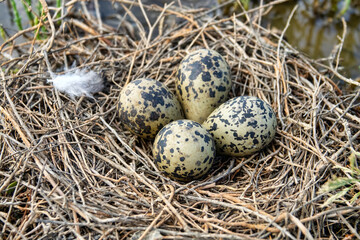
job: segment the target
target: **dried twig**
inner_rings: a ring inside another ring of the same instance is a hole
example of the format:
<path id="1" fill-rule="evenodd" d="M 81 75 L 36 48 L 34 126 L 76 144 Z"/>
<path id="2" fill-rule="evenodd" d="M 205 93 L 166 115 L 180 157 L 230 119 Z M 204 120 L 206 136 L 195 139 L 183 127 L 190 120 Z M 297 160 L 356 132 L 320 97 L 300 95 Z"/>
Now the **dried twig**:
<path id="1" fill-rule="evenodd" d="M 228 17 L 208 16 L 222 6 L 207 9 L 181 9 L 177 2 L 166 6 L 148 5 L 141 1 L 114 0 L 125 13 L 117 30 L 107 25 L 105 21 L 91 15 L 92 10 L 99 12 L 100 5 L 95 4 L 93 10 L 87 2 L 74 0 L 62 5 L 61 27 L 49 16 L 49 7 L 45 9 L 46 17 L 39 25 L 17 33 L 0 47 L 5 60 L 1 62 L 0 99 L 0 207 L 1 237 L 8 239 L 35 239 L 56 238 L 60 233 L 66 238 L 128 239 L 132 237 L 145 238 L 154 232 L 166 238 L 260 239 L 269 238 L 305 238 L 312 239 L 329 238 L 334 235 L 344 239 L 349 232 L 358 238 L 355 224 L 359 216 L 359 208 L 345 205 L 351 194 L 343 196 L 344 202 L 334 202 L 329 209 L 320 208 L 326 197 L 317 193 L 320 187 L 336 170 L 331 167 L 348 165 L 347 156 L 351 150 L 359 151 L 360 122 L 358 93 L 343 95 L 335 83 L 316 69 L 314 61 L 303 56 L 283 40 L 286 28 L 281 36 L 274 35 L 271 31 L 260 26 L 261 14 L 270 11 L 271 7 L 286 0 L 271 1 L 256 8 Z M 125 129 L 117 116 L 116 107 L 122 87 L 138 77 L 151 77 L 163 82 L 173 91 L 177 65 L 192 48 L 213 48 L 223 55 L 231 67 L 233 87 L 230 96 L 254 95 L 274 106 L 280 124 L 274 141 L 263 150 L 251 156 L 217 162 L 206 178 L 187 183 L 173 181 L 157 171 L 152 154 L 152 141 L 138 138 Z M 53 89 L 46 81 L 49 73 L 63 71 L 62 65 L 70 65 L 75 61 L 80 69 L 86 67 L 102 73 L 107 81 L 108 88 L 93 99 L 81 98 L 73 100 Z M 18 43 L 14 40 L 25 34 L 29 34 L 43 25 L 49 30 L 47 39 Z M 174 29 L 167 27 L 169 18 L 176 22 Z M 337 67 L 327 66 L 328 70 L 338 76 Z M 135 15 L 136 10 L 142 13 L 143 21 Z M 77 5 L 83 7 L 79 15 Z M 41 52 L 44 45 L 48 50 Z"/>

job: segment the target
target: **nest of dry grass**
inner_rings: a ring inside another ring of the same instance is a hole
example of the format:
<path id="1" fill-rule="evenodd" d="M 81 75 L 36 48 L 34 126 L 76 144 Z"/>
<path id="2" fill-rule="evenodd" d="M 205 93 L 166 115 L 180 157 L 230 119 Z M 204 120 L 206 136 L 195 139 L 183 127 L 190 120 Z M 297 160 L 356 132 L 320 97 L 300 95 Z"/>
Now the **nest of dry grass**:
<path id="1" fill-rule="evenodd" d="M 24 43 L 8 42 L 2 46 L 0 108 L 0 232 L 2 239 L 149 239 L 217 239 L 306 238 L 311 239 L 357 237 L 360 228 L 359 217 L 359 201 L 349 203 L 350 192 L 326 207 L 321 206 L 328 197 L 329 193 L 319 193 L 320 188 L 332 175 L 345 176 L 333 166 L 348 166 L 348 156 L 352 150 L 359 151 L 360 118 L 357 100 L 359 93 L 343 95 L 331 79 L 334 75 L 341 76 L 331 67 L 325 67 L 326 71 L 321 73 L 314 68 L 314 62 L 302 56 L 284 42 L 281 36 L 259 26 L 260 11 L 266 11 L 272 4 L 265 5 L 256 10 L 227 18 L 212 17 L 212 11 L 142 5 L 141 1 L 132 4 L 146 12 L 150 9 L 157 12 L 158 20 L 151 26 L 144 27 L 131 13 L 131 6 L 124 1 L 117 1 L 126 9 L 128 18 L 123 18 L 119 29 L 114 29 L 87 14 L 79 14 L 79 3 L 72 1 L 62 7 L 67 10 L 60 23 L 48 16 L 43 25 L 49 30 L 47 40 L 33 40 Z M 264 150 L 250 157 L 228 158 L 221 157 L 207 178 L 187 183 L 176 182 L 165 177 L 155 168 L 151 152 L 152 142 L 139 139 L 123 128 L 117 116 L 116 107 L 122 86 L 139 77 L 150 77 L 163 82 L 172 89 L 177 65 L 187 52 L 198 47 L 210 48 L 222 53 L 231 67 L 233 85 L 231 96 L 248 95 L 256 96 L 270 103 L 277 113 L 278 127 L 275 140 Z M 102 73 L 107 82 L 107 88 L 93 99 L 85 98 L 72 99 L 56 90 L 46 81 L 49 77 L 48 70 L 58 71 L 75 61 L 80 69 L 85 67 Z M 177 27 L 165 27 L 167 19 L 177 19 Z M 45 50 L 51 66 L 46 66 Z M 30 32 L 26 30 L 13 38 Z"/>

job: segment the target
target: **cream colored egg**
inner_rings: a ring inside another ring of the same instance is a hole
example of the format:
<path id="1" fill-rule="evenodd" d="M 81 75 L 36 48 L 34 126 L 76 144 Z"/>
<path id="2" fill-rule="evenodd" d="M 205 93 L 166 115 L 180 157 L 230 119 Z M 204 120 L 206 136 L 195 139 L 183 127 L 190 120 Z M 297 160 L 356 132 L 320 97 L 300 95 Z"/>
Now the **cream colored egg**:
<path id="1" fill-rule="evenodd" d="M 159 130 L 171 121 L 184 118 L 181 106 L 175 95 L 161 82 L 147 78 L 141 78 L 143 79 L 138 79 L 131 82 L 123 88 L 120 94 L 119 106 L 118 107 L 120 119 L 124 126 L 133 133 L 141 137 L 150 139 L 154 138 Z"/>
<path id="2" fill-rule="evenodd" d="M 202 123 L 214 109 L 223 103 L 228 99 L 228 95 L 231 88 L 230 67 L 223 57 L 217 52 L 213 50 L 201 49 L 189 54 L 183 59 L 179 66 L 176 77 L 176 93 L 182 105 L 186 118 Z"/>
<path id="3" fill-rule="evenodd" d="M 275 114 L 270 105 L 258 98 L 250 96 L 241 96 L 230 100 L 220 106 L 212 113 L 209 116 L 203 125 L 213 137 L 215 142 L 218 153 L 231 156 L 244 156 L 252 154 L 260 150 L 271 142 L 275 136 L 277 123 Z"/>
<path id="4" fill-rule="evenodd" d="M 207 173 L 210 169 L 214 161 L 215 155 L 215 144 L 210 134 L 197 122 L 189 120 L 178 120 L 170 123 L 160 130 L 154 141 L 153 150 L 154 159 L 158 169 L 171 178 L 186 181 L 190 181 L 199 178 Z"/>

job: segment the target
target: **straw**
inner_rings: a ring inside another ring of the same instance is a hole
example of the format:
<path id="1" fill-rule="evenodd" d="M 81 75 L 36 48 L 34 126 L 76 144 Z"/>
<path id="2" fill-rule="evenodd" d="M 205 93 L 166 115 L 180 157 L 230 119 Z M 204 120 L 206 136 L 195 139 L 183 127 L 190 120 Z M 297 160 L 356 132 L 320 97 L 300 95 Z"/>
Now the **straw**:
<path id="1" fill-rule="evenodd" d="M 335 167 L 347 167 L 350 153 L 359 150 L 360 121 L 358 93 L 343 94 L 334 82 L 333 75 L 352 81 L 337 72 L 339 59 L 334 55 L 337 68 L 328 67 L 326 74 L 320 73 L 315 67 L 326 66 L 327 62 L 317 62 L 302 55 L 285 42 L 283 36 L 257 25 L 261 12 L 267 12 L 273 5 L 283 1 L 275 1 L 250 11 L 227 17 L 215 16 L 218 9 L 198 9 L 180 8 L 176 3 L 164 6 L 148 5 L 140 1 L 114 1 L 126 12 L 126 16 L 117 16 L 122 24 L 115 28 L 107 25 L 98 14 L 90 15 L 86 4 L 76 0 L 63 4 L 62 24 L 58 26 L 52 23 L 59 17 L 51 14 L 53 7 L 46 6 L 43 20 L 33 27 L 20 31 L 1 46 L 0 67 L 0 233 L 2 239 L 55 239 L 60 236 L 67 239 L 146 239 L 150 236 L 161 236 L 167 239 L 326 239 L 336 236 L 340 239 L 359 236 L 359 201 L 350 202 L 359 186 L 325 207 L 321 207 L 334 192 L 319 193 L 321 186 L 334 175 L 341 177 L 350 177 Z M 215 165 L 206 178 L 186 183 L 174 181 L 161 174 L 156 168 L 152 154 L 152 141 L 138 138 L 125 129 L 119 119 L 116 108 L 122 86 L 140 77 L 153 78 L 165 83 L 173 92 L 175 74 L 180 61 L 190 50 L 205 47 L 218 51 L 230 63 L 233 86 L 229 97 L 248 95 L 259 97 L 270 104 L 276 112 L 278 124 L 275 140 L 263 150 L 249 157 L 228 158 L 219 156 Z M 73 99 L 54 89 L 48 82 L 50 69 L 60 75 L 75 60 L 79 69 L 88 69 L 103 75 L 107 83 L 104 91 L 94 95 L 95 99 L 80 97 Z M 30 33 L 42 26 L 46 26 L 47 39 L 18 43 L 16 37 Z M 144 23 L 133 14 L 137 7 L 143 15 Z M 150 19 L 150 11 L 154 11 L 157 19 Z M 43 51 L 47 51 L 48 67 Z"/>

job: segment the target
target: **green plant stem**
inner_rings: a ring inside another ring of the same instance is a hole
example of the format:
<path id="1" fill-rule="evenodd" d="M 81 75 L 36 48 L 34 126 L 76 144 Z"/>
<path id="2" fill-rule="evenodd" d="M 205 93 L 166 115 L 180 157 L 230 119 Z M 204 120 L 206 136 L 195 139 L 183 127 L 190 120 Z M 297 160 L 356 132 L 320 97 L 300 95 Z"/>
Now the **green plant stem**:
<path id="1" fill-rule="evenodd" d="M 24 8 L 29 20 L 31 26 L 34 26 L 34 17 L 33 13 L 29 10 L 29 8 L 31 5 L 31 0 L 22 0 L 22 1 Z"/>
<path id="2" fill-rule="evenodd" d="M 61 7 L 62 1 L 63 0 L 56 0 L 56 7 L 59 8 Z M 61 12 L 59 12 L 56 17 L 59 18 L 61 17 Z"/>
<path id="3" fill-rule="evenodd" d="M 62 0 L 56 0 L 56 7 L 59 8 L 61 7 Z"/>
<path id="4" fill-rule="evenodd" d="M 22 24 L 21 23 L 21 19 L 16 5 L 15 0 L 10 0 L 11 5 L 13 10 L 14 16 L 14 20 L 19 30 L 23 30 Z"/>
<path id="5" fill-rule="evenodd" d="M 247 10 L 249 9 L 249 0 L 240 0 L 242 5 L 243 5 L 244 9 Z"/>
<path id="6" fill-rule="evenodd" d="M 35 21 L 37 25 L 40 22 L 40 17 L 41 19 L 44 15 L 43 8 L 41 2 L 39 2 L 39 4 L 37 6 L 38 15 L 39 17 L 38 16 L 39 19 L 35 18 Z M 39 32 L 39 33 L 36 37 L 36 39 L 44 39 L 45 37 L 44 35 Z M 46 30 L 45 26 L 41 26 L 41 32 L 46 32 Z"/>
<path id="7" fill-rule="evenodd" d="M 344 15 L 348 10 L 350 8 L 351 0 L 345 0 L 342 8 L 339 13 L 338 17 L 340 17 Z"/>
<path id="8" fill-rule="evenodd" d="M 5 31 L 2 25 L 0 25 L 0 35 L 3 40 L 6 41 L 7 39 Z"/>

